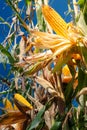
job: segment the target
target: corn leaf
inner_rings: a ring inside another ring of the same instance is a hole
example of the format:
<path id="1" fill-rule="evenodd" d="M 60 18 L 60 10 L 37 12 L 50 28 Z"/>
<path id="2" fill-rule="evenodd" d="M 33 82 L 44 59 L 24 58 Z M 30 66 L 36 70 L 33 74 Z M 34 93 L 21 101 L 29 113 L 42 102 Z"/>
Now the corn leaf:
<path id="1" fill-rule="evenodd" d="M 84 16 L 82 11 L 81 11 L 79 19 L 77 23 L 78 27 L 80 27 L 84 34 L 87 35 L 87 25 L 85 19 L 84 21 Z"/>
<path id="2" fill-rule="evenodd" d="M 84 57 L 85 62 L 87 63 L 87 48 L 85 47 L 81 47 L 81 51 Z"/>
<path id="3" fill-rule="evenodd" d="M 83 7 L 85 2 L 85 0 L 78 0 L 78 5 L 79 3 L 80 7 Z"/>
<path id="4" fill-rule="evenodd" d="M 56 130 L 60 129 L 62 122 L 58 121 L 55 121 L 53 125 L 50 130 Z"/>
<path id="5" fill-rule="evenodd" d="M 83 87 L 87 86 L 87 74 L 81 69 L 79 69 L 78 76 L 78 87 L 77 88 L 79 92 Z"/>
<path id="6" fill-rule="evenodd" d="M 22 112 L 18 112 L 14 111 L 16 112 L 10 112 L 6 114 L 1 116 L 0 121 L 0 126 L 3 125 L 9 125 L 13 124 L 24 121 L 26 120 L 26 116 L 21 113 Z"/>
<path id="7" fill-rule="evenodd" d="M 73 84 L 74 80 L 73 79 L 67 84 L 65 92 L 64 96 L 65 94 L 66 103 L 68 106 L 71 101 L 73 97 Z"/>
<path id="8" fill-rule="evenodd" d="M 77 93 L 76 98 L 80 97 L 82 95 L 86 95 L 87 93 L 87 87 L 83 87 L 85 88 L 81 89 L 81 91 Z"/>
<path id="9" fill-rule="evenodd" d="M 31 130 L 36 129 L 41 122 L 45 122 L 44 121 L 43 117 L 46 110 L 49 109 L 50 106 L 52 105 L 54 98 L 53 98 L 49 100 L 46 104 L 38 113 L 34 119 L 31 123 L 31 125 L 30 123 L 26 130 Z M 37 128 L 37 130 L 38 130 L 38 129 Z"/>
<path id="10" fill-rule="evenodd" d="M 47 65 L 48 65 L 48 63 L 52 60 L 48 59 L 46 61 L 40 62 L 39 61 L 33 65 L 30 66 L 29 70 L 28 70 L 23 73 L 25 76 L 32 75 L 37 72 L 43 68 Z"/>
<path id="11" fill-rule="evenodd" d="M 4 55 L 8 57 L 10 63 L 13 64 L 15 61 L 11 54 L 7 51 L 5 47 L 3 47 L 0 43 L 0 50 Z"/>
<path id="12" fill-rule="evenodd" d="M 36 128 L 37 128 L 37 127 L 43 119 L 44 118 L 42 118 L 45 112 L 46 107 L 43 107 L 38 113 L 35 118 L 32 122 L 27 128 L 26 130 L 32 130 Z"/>
<path id="13" fill-rule="evenodd" d="M 6 25 L 10 28 L 10 24 L 7 22 L 1 17 L 0 18 L 0 22 Z"/>
<path id="14" fill-rule="evenodd" d="M 65 65 L 69 60 L 70 58 L 70 54 L 69 56 L 64 58 L 60 56 L 58 59 L 58 61 L 55 66 L 53 70 L 51 71 L 54 73 L 60 70 L 64 64 Z"/>

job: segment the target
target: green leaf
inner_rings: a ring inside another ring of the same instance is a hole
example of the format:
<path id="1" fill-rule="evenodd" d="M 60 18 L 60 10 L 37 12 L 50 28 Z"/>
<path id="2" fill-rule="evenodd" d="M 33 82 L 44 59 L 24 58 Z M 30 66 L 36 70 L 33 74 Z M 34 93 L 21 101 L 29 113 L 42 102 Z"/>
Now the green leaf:
<path id="1" fill-rule="evenodd" d="M 1 16 L 0 18 L 0 21 L 3 22 L 4 22 L 4 20 Z"/>
<path id="2" fill-rule="evenodd" d="M 74 79 L 73 79 L 67 84 L 66 88 L 65 93 L 64 93 L 67 105 L 68 105 L 68 107 L 71 102 L 73 95 L 73 87 Z"/>
<path id="3" fill-rule="evenodd" d="M 40 31 L 46 31 L 46 22 L 45 22 L 43 17 L 42 16 L 42 9 L 41 8 L 43 1 L 40 0 L 40 3 L 38 0 L 39 4 L 36 3 L 36 12 L 37 22 L 38 24 L 37 25 Z"/>
<path id="4" fill-rule="evenodd" d="M 0 96 L 4 94 L 12 93 L 12 89 L 11 89 L 9 90 L 8 90 L 0 92 Z"/>
<path id="5" fill-rule="evenodd" d="M 46 105 L 40 110 L 32 122 L 31 123 L 27 128 L 26 130 L 33 130 L 36 129 L 37 127 L 39 128 L 39 127 L 42 126 L 43 123 L 44 123 L 44 120 L 43 117 L 46 110 L 49 109 L 49 107 L 51 106 L 54 100 L 54 98 L 52 98 L 46 103 Z M 39 126 L 39 125 L 41 125 Z M 39 129 L 38 130 L 39 130 Z"/>
<path id="6" fill-rule="evenodd" d="M 26 130 L 32 130 L 36 128 L 37 126 L 38 128 L 38 126 L 42 120 L 44 118 L 42 118 L 45 112 L 46 107 L 43 107 L 38 113 L 35 118 L 32 122 L 29 127 L 28 126 Z"/>
<path id="7" fill-rule="evenodd" d="M 13 64 L 15 61 L 13 57 L 11 55 L 6 49 L 7 48 L 3 47 L 0 43 L 0 50 L 2 53 L 8 57 L 10 63 Z"/>
<path id="8" fill-rule="evenodd" d="M 31 5 L 29 4 L 33 1 L 31 0 L 25 0 L 26 5 Z"/>
<path id="9" fill-rule="evenodd" d="M 75 74 L 76 74 L 74 67 L 71 65 L 69 65 L 69 67 L 72 77 L 71 81 L 67 84 L 64 95 L 65 95 L 65 97 L 67 105 L 70 105 L 68 104 L 72 102 L 71 101 L 74 95 L 74 91 L 73 86 L 75 78 Z"/>
<path id="10" fill-rule="evenodd" d="M 79 19 L 77 22 L 77 26 L 80 27 L 84 34 L 87 35 L 87 27 L 86 23 L 84 19 L 84 15 L 82 11 L 81 11 Z"/>
<path id="11" fill-rule="evenodd" d="M 84 57 L 84 59 L 87 65 L 87 48 L 85 47 L 81 47 L 81 51 Z"/>
<path id="12" fill-rule="evenodd" d="M 79 92 L 83 87 L 87 86 L 87 74 L 81 69 L 79 69 L 78 76 L 78 87 L 77 88 Z"/>
<path id="13" fill-rule="evenodd" d="M 59 121 L 55 121 L 55 122 L 51 128 L 50 130 L 58 130 L 61 126 L 62 123 Z"/>
<path id="14" fill-rule="evenodd" d="M 60 70 L 62 66 L 66 64 L 70 58 L 70 56 L 66 57 L 68 58 L 59 57 L 58 61 L 53 70 L 51 71 L 54 73 Z"/>
<path id="15" fill-rule="evenodd" d="M 25 76 L 35 74 L 33 73 L 37 72 L 46 66 L 50 61 L 50 59 L 46 60 L 45 62 L 39 61 L 37 62 L 33 65 L 29 66 L 29 70 L 28 70 L 23 73 Z"/>
<path id="16" fill-rule="evenodd" d="M 10 29 L 10 24 L 7 22 L 1 17 L 0 18 L 0 22 L 1 22 L 5 25 L 7 25 Z"/>
<path id="17" fill-rule="evenodd" d="M 87 26 L 87 1 L 86 1 L 83 12 L 84 16 L 84 18 Z"/>
<path id="18" fill-rule="evenodd" d="M 83 7 L 85 2 L 85 0 L 78 0 L 78 5 L 79 3 L 80 7 Z"/>
<path id="19" fill-rule="evenodd" d="M 42 68 L 40 63 L 38 61 L 37 63 L 30 67 L 28 71 L 26 71 L 23 73 L 25 76 L 34 74 L 34 73 L 38 71 Z"/>
<path id="20" fill-rule="evenodd" d="M 87 0 L 79 0 L 78 3 L 80 5 L 81 11 L 83 12 L 85 23 L 86 21 L 86 26 L 87 24 Z"/>

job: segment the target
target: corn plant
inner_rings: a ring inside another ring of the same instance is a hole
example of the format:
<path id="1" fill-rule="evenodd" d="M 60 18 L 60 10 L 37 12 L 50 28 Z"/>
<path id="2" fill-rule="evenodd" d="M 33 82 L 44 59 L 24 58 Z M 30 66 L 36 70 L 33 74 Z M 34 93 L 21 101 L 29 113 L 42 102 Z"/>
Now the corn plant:
<path id="1" fill-rule="evenodd" d="M 2 100 L 4 107 L 0 108 L 3 113 L 0 117 L 0 130 L 6 129 L 25 130 L 80 130 L 87 130 L 87 95 L 86 97 L 87 91 L 87 31 L 87 0 L 72 0 L 67 2 L 68 10 L 68 14 L 70 13 L 72 16 L 72 20 L 68 23 L 49 5 L 50 1 L 46 0 L 26 0 L 23 9 L 19 8 L 20 0 L 15 1 L 13 0 L 6 0 L 8 6 L 10 6 L 13 11 L 12 23 L 3 22 L 5 21 L 1 17 L 1 22 L 9 26 L 9 31 L 8 35 L 4 41 L 0 45 L 0 51 L 1 57 L 3 56 L 5 60 L 5 64 L 10 64 L 10 72 L 14 75 L 11 81 L 9 81 L 2 77 L 1 83 L 6 83 L 8 87 L 8 91 L 2 91 L 0 94 L 6 94 L 6 98 L 3 98 Z M 34 19 L 38 19 L 35 25 Z M 12 95 L 11 96 L 10 100 L 8 95 Z M 25 15 L 23 18 L 23 13 Z"/>

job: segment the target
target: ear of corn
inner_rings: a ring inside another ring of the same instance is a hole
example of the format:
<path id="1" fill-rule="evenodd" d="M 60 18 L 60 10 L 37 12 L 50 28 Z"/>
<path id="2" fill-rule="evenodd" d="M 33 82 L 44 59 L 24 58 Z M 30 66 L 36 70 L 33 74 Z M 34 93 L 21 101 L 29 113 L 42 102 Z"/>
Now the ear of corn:
<path id="1" fill-rule="evenodd" d="M 62 80 L 64 83 L 68 83 L 72 78 L 71 72 L 70 71 L 68 67 L 68 65 L 65 65 L 62 69 Z"/>
<path id="2" fill-rule="evenodd" d="M 62 70 L 62 72 L 64 75 L 65 76 L 70 76 L 71 75 L 70 71 L 68 67 L 68 65 L 65 65 Z"/>
<path id="3" fill-rule="evenodd" d="M 13 108 L 12 104 L 8 99 L 4 98 L 3 101 L 4 106 L 5 104 L 5 108 L 7 111 L 12 110 L 13 110 Z"/>
<path id="4" fill-rule="evenodd" d="M 42 11 L 45 18 L 52 28 L 56 33 L 67 38 L 67 24 L 57 12 L 52 8 L 47 5 L 43 5 L 42 7 Z"/>
<path id="5" fill-rule="evenodd" d="M 18 110 L 19 110 L 17 106 L 14 104 L 14 107 L 13 107 L 15 111 Z"/>
<path id="6" fill-rule="evenodd" d="M 15 99 L 22 104 L 26 106 L 30 109 L 33 109 L 32 105 L 21 95 L 16 93 L 14 96 L 14 100 Z"/>

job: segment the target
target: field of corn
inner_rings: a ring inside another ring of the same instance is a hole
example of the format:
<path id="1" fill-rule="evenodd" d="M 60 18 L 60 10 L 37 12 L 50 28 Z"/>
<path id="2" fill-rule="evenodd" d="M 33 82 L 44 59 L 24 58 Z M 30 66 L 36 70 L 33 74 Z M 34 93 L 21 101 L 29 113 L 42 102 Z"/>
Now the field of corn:
<path id="1" fill-rule="evenodd" d="M 67 4 L 68 10 L 66 15 L 71 15 L 72 17 L 70 22 L 68 23 L 61 17 L 59 13 L 54 10 L 49 4 L 51 0 L 25 0 L 25 4 L 22 8 L 18 8 L 21 0 L 6 0 L 6 5 L 11 8 L 13 13 L 12 18 L 10 23 L 6 21 L 0 16 L 0 24 L 3 24 L 9 28 L 8 35 L 0 45 L 0 62 L 4 67 L 8 64 L 10 66 L 10 70 L 8 76 L 11 74 L 13 75 L 11 79 L 4 77 L 0 74 L 0 83 L 6 85 L 6 90 L 2 89 L 0 93 L 0 102 L 4 105 L 0 109 L 2 113 L 0 116 L 0 130 L 87 130 L 87 0 L 67 0 Z M 36 25 L 34 22 L 35 19 Z"/>

